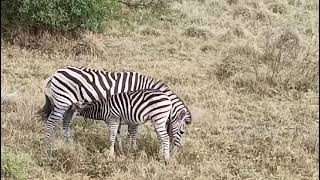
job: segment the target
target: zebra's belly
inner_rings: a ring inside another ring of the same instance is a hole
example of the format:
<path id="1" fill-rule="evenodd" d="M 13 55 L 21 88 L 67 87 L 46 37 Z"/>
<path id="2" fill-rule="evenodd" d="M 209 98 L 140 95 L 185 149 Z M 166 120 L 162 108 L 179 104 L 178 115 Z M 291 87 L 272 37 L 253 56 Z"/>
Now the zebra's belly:
<path id="1" fill-rule="evenodd" d="M 147 122 L 147 119 L 139 120 L 141 119 L 136 119 L 132 118 L 134 119 L 122 118 L 120 120 L 120 124 L 123 125 L 141 125 Z"/>

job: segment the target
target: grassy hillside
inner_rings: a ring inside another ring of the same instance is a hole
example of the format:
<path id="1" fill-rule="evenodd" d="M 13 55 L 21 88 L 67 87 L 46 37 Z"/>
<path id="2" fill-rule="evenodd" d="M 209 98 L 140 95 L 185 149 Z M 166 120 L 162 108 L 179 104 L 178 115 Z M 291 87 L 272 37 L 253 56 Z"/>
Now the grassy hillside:
<path id="1" fill-rule="evenodd" d="M 318 70 L 319 44 L 319 2 L 315 0 L 302 1 L 298 0 L 183 0 L 170 3 L 161 9 L 149 8 L 123 8 L 117 19 L 110 22 L 107 33 L 101 34 L 85 33 L 78 39 L 56 34 L 42 33 L 34 34 L 17 29 L 1 39 L 1 177 L 25 179 L 199 179 L 317 179 L 319 175 L 318 169 L 319 107 L 319 74 Z M 108 140 L 108 130 L 104 124 L 99 122 L 93 124 L 77 117 L 73 123 L 74 143 L 70 145 L 63 144 L 62 130 L 58 130 L 56 145 L 52 158 L 46 157 L 42 140 L 44 136 L 43 124 L 36 115 L 36 111 L 44 104 L 42 88 L 44 80 L 59 68 L 66 65 L 76 65 L 113 71 L 132 70 L 149 74 L 167 83 L 186 103 L 192 112 L 194 122 L 186 131 L 184 147 L 178 150 L 167 165 L 156 160 L 158 146 L 154 131 L 150 125 L 146 125 L 140 132 L 138 144 L 140 151 L 111 159 L 104 150 L 109 148 Z"/>

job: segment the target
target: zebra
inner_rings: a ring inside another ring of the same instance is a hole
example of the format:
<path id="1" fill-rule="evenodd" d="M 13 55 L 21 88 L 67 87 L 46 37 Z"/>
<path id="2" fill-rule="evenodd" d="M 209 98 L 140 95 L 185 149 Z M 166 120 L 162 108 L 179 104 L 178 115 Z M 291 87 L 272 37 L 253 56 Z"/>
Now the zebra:
<path id="1" fill-rule="evenodd" d="M 114 148 L 118 127 L 122 124 L 128 124 L 128 127 L 130 135 L 130 142 L 137 140 L 132 138 L 136 137 L 134 129 L 148 121 L 151 121 L 155 129 L 160 143 L 159 154 L 163 155 L 166 160 L 169 159 L 169 152 L 170 142 L 174 137 L 176 141 L 180 141 L 181 134 L 183 134 L 185 130 L 185 123 L 180 119 L 174 123 L 174 128 L 178 129 L 178 136 L 173 136 L 170 132 L 168 133 L 166 125 L 169 118 L 172 107 L 172 103 L 169 97 L 161 91 L 156 89 L 144 89 L 140 90 L 116 94 L 105 100 L 79 103 L 75 103 L 75 112 L 82 114 L 94 114 L 96 118 L 103 119 L 108 124 L 110 132 L 110 139 L 111 143 L 110 150 L 110 156 L 114 157 Z"/>
<path id="2" fill-rule="evenodd" d="M 52 134 L 54 133 L 54 129 L 59 121 L 63 120 L 63 127 L 65 139 L 68 141 L 70 138 L 70 123 L 74 115 L 74 109 L 72 109 L 72 105 L 77 102 L 87 101 L 90 102 L 106 99 L 112 95 L 123 92 L 135 91 L 142 89 L 157 89 L 165 93 L 170 99 L 172 103 L 172 108 L 170 114 L 169 119 L 177 119 L 180 114 L 184 111 L 184 121 L 189 125 L 192 121 L 192 117 L 190 112 L 181 99 L 162 82 L 153 78 L 153 77 L 135 72 L 110 72 L 83 67 L 67 66 L 59 69 L 45 81 L 44 88 L 45 104 L 39 112 L 45 122 L 45 140 L 50 147 L 53 140 Z M 92 115 L 87 114 L 86 118 L 95 119 Z"/>
<path id="3" fill-rule="evenodd" d="M 103 100 L 98 101 L 86 102 L 78 102 L 73 105 L 73 109 L 77 112 L 78 115 L 85 117 L 89 116 L 99 120 L 104 120 L 106 123 L 106 116 L 105 118 L 106 108 L 103 103 L 107 103 Z M 173 151 L 174 146 L 181 147 L 181 138 L 185 131 L 186 127 L 185 128 L 186 123 L 184 119 L 186 111 L 182 110 L 178 117 L 170 122 L 170 118 L 166 123 L 166 128 L 170 138 L 170 143 Z M 128 126 L 128 130 L 130 138 L 130 147 L 136 150 L 138 145 L 136 144 L 139 125 L 134 125 L 131 123 L 127 123 L 120 119 L 120 125 L 117 132 L 116 141 L 118 142 L 119 150 L 120 152 L 124 152 L 122 150 L 121 136 L 120 131 L 121 125 L 129 124 Z M 143 94 L 147 90 L 150 95 L 150 91 L 162 92 L 156 89 L 148 89 L 146 90 L 138 90 L 137 93 Z M 129 102 L 123 103 L 124 107 L 118 106 L 119 109 L 124 108 L 126 109 L 131 106 L 126 106 Z M 129 96 L 133 94 L 133 92 L 127 92 L 126 96 Z"/>

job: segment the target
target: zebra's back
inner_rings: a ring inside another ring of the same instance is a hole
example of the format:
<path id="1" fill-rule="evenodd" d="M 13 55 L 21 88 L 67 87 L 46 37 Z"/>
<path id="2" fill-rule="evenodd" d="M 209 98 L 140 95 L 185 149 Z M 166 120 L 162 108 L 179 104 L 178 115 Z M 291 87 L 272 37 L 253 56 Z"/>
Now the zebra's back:
<path id="1" fill-rule="evenodd" d="M 80 67 L 68 66 L 62 68 L 58 70 L 47 80 L 46 84 L 51 83 L 52 94 L 58 94 L 62 97 L 56 97 L 59 101 L 60 99 L 70 105 L 73 103 L 80 101 L 96 101 L 102 99 L 106 99 L 108 96 L 124 92 L 134 91 L 142 89 L 158 89 L 164 91 L 169 90 L 168 86 L 150 76 L 146 75 L 136 72 L 110 72 Z"/>
<path id="2" fill-rule="evenodd" d="M 131 92 L 125 93 L 120 93 L 115 95 L 110 98 L 110 106 L 112 113 L 117 116 L 127 124 L 135 125 L 139 125 L 144 123 L 149 120 L 154 119 L 158 117 L 162 117 L 162 115 L 170 111 L 172 107 L 171 101 L 166 94 L 159 90 L 151 89 L 145 90 L 139 90 Z"/>

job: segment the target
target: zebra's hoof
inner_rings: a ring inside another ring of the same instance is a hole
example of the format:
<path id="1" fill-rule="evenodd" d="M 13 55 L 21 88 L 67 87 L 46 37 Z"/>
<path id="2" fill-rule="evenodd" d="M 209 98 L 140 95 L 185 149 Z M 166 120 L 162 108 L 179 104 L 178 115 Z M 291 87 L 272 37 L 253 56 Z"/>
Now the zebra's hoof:
<path id="1" fill-rule="evenodd" d="M 109 157 L 110 159 L 114 159 L 115 158 L 115 154 L 114 151 L 106 149 L 103 153 L 104 155 Z"/>
<path id="2" fill-rule="evenodd" d="M 128 150 L 132 153 L 137 153 L 138 151 L 138 147 L 137 146 L 133 146 Z"/>
<path id="3" fill-rule="evenodd" d="M 164 163 L 166 165 L 168 165 L 169 161 L 169 158 L 163 157 L 165 156 L 161 156 L 157 158 L 158 161 Z"/>
<path id="4" fill-rule="evenodd" d="M 108 159 L 112 161 L 114 161 L 118 158 L 114 155 L 112 155 L 110 153 Z"/>
<path id="5" fill-rule="evenodd" d="M 123 150 L 119 150 L 118 155 L 123 155 L 124 153 L 124 151 Z"/>
<path id="6" fill-rule="evenodd" d="M 73 144 L 73 139 L 69 138 L 65 139 L 65 144 Z"/>
<path id="7" fill-rule="evenodd" d="M 52 158 L 53 156 L 53 150 L 51 149 L 47 149 L 46 152 L 48 158 Z"/>
<path id="8" fill-rule="evenodd" d="M 115 157 L 114 153 L 109 153 L 109 157 L 111 158 L 115 158 Z"/>
<path id="9" fill-rule="evenodd" d="M 126 158 L 126 156 L 124 155 L 121 155 L 117 156 L 117 159 L 120 160 L 125 160 Z"/>
<path id="10" fill-rule="evenodd" d="M 124 154 L 123 148 L 122 147 L 118 147 L 117 152 L 117 154 L 122 155 L 120 154 Z"/>

